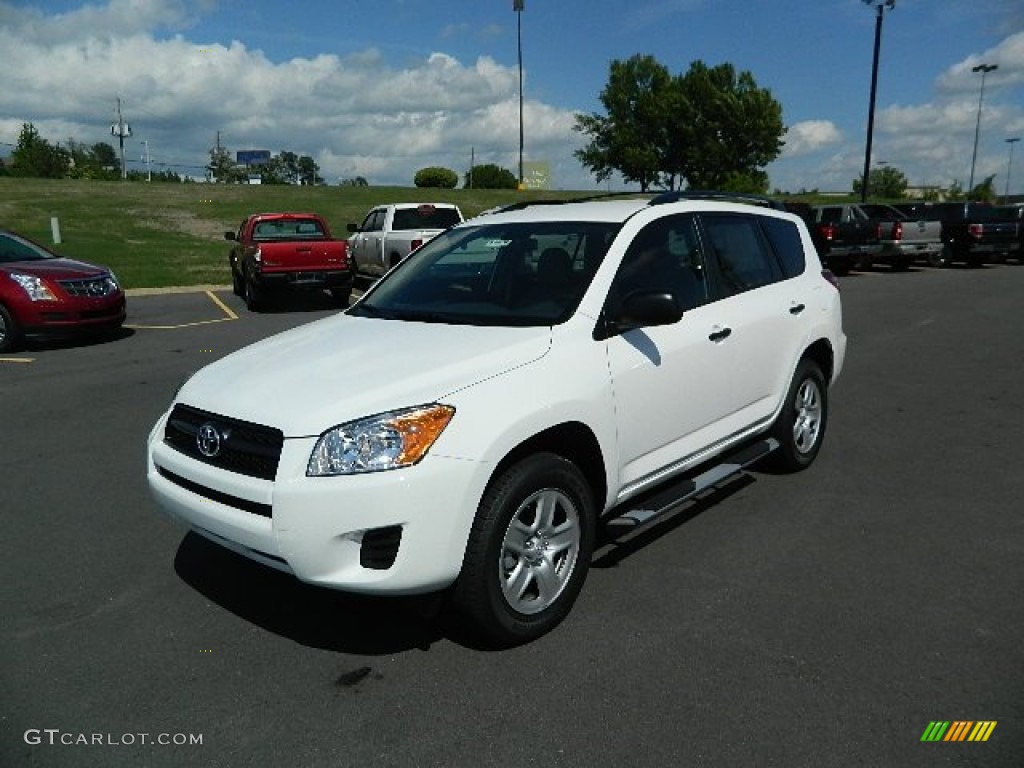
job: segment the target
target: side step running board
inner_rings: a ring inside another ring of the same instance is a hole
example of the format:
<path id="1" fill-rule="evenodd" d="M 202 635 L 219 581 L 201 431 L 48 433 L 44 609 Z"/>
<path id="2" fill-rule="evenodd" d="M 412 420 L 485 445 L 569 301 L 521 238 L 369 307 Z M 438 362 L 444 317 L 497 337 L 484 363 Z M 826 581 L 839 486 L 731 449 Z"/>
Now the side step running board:
<path id="1" fill-rule="evenodd" d="M 780 444 L 773 438 L 766 438 L 750 445 L 733 454 L 727 456 L 719 463 L 712 466 L 696 476 L 683 478 L 638 500 L 628 502 L 621 507 L 621 512 L 613 512 L 603 521 L 607 525 L 635 528 L 643 525 L 673 510 L 685 501 L 743 472 L 745 468 L 776 450 Z"/>

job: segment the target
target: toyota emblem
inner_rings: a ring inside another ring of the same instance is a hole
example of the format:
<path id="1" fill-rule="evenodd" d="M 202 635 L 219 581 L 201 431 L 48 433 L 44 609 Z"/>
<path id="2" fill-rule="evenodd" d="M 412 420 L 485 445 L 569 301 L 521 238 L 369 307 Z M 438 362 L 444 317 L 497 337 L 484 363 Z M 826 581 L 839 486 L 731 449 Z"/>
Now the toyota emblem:
<path id="1" fill-rule="evenodd" d="M 207 422 L 200 426 L 196 438 L 197 446 L 200 453 L 207 458 L 215 458 L 220 454 L 222 447 L 222 435 L 212 423 Z"/>

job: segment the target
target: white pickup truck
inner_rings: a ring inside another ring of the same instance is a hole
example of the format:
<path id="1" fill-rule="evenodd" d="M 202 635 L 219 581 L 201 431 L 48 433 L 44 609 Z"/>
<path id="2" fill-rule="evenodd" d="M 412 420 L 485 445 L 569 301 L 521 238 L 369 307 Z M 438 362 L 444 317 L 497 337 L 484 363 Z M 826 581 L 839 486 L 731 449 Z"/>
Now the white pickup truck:
<path id="1" fill-rule="evenodd" d="M 358 273 L 381 276 L 414 250 L 446 229 L 463 221 L 462 213 L 456 205 L 444 203 L 402 203 L 378 206 L 369 211 L 360 225 L 348 224 L 348 231 L 352 233 L 348 241 L 349 255 Z"/>

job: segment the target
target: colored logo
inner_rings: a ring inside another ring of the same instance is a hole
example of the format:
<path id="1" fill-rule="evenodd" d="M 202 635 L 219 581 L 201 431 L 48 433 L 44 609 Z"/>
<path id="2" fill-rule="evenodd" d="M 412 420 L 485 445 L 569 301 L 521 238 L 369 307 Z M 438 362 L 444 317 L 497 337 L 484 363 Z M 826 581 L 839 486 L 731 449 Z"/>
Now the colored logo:
<path id="1" fill-rule="evenodd" d="M 980 742 L 987 741 L 997 725 L 997 721 L 930 721 L 919 741 L 926 742 L 936 742 L 940 741 L 957 742 L 969 741 L 974 742 Z"/>

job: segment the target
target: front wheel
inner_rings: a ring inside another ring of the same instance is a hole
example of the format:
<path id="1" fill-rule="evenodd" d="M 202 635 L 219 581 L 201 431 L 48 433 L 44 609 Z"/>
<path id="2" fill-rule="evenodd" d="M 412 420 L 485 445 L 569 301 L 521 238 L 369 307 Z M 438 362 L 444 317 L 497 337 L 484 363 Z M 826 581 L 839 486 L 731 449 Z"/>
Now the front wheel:
<path id="1" fill-rule="evenodd" d="M 817 456 L 824 438 L 828 412 L 828 394 L 824 376 L 819 366 L 811 360 L 804 359 L 798 366 L 780 413 L 772 430 L 772 435 L 781 445 L 772 455 L 775 468 L 787 472 L 800 471 L 809 466 Z"/>
<path id="2" fill-rule="evenodd" d="M 8 352 L 16 349 L 20 341 L 21 330 L 8 309 L 0 303 L 0 353 Z"/>
<path id="3" fill-rule="evenodd" d="M 452 591 L 452 606 L 485 639 L 500 646 L 517 645 L 537 638 L 555 628 L 569 612 L 586 579 L 595 539 L 595 513 L 591 490 L 580 470 L 571 462 L 553 453 L 539 453 L 517 462 L 493 480 L 481 501 L 467 544 L 462 571 Z"/>

